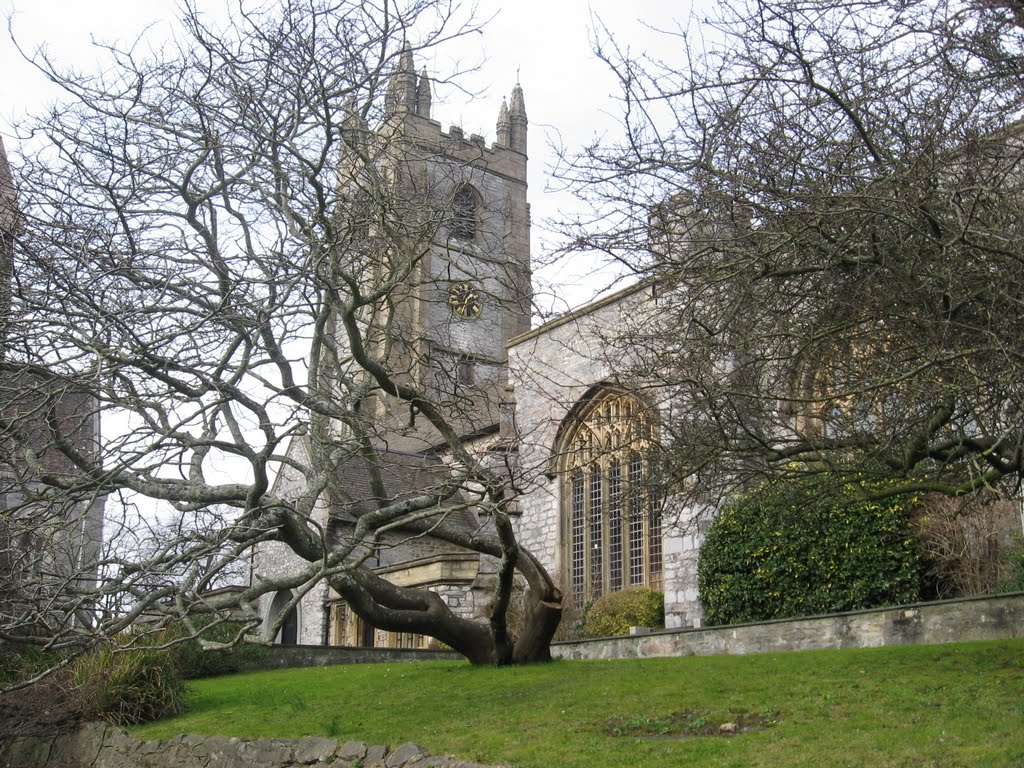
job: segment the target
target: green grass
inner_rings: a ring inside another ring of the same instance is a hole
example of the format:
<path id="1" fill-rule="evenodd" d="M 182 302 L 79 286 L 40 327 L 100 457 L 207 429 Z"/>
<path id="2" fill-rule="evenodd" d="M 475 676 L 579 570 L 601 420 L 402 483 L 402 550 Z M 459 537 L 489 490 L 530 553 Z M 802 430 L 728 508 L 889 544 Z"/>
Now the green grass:
<path id="1" fill-rule="evenodd" d="M 455 663 L 414 663 L 283 670 L 224 677 L 193 683 L 186 715 L 133 729 L 138 736 L 162 739 L 181 732 L 234 736 L 287 738 L 315 735 L 385 744 L 416 741 L 435 753 L 454 753 L 463 758 L 524 768 L 601 768 L 605 766 L 773 766 L 894 766 L 948 768 L 963 766 L 1024 766 L 1024 639 L 983 643 L 718 657 L 556 663 L 518 668 L 477 668 Z M 739 720 L 758 727 L 728 738 L 717 735 L 718 724 Z"/>

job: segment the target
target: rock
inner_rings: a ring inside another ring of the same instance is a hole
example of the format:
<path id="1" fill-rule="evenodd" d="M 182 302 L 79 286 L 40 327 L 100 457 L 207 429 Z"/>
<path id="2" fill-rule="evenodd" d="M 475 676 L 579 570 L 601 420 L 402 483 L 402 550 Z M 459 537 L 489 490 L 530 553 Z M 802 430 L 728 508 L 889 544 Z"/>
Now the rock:
<path id="1" fill-rule="evenodd" d="M 207 762 L 204 768 L 249 768 L 249 765 L 240 754 L 240 746 L 243 742 L 239 739 L 220 736 L 211 736 L 206 739 L 203 749 Z"/>
<path id="2" fill-rule="evenodd" d="M 333 739 L 319 737 L 311 737 L 300 740 L 295 749 L 294 756 L 295 762 L 306 765 L 328 761 L 338 751 L 338 742 Z"/>
<path id="3" fill-rule="evenodd" d="M 451 756 L 431 756 L 415 763 L 415 768 L 449 768 L 455 759 Z"/>
<path id="4" fill-rule="evenodd" d="M 738 732 L 739 730 L 737 723 L 731 722 L 723 723 L 719 728 L 719 733 L 723 735 L 732 735 Z"/>
<path id="5" fill-rule="evenodd" d="M 267 764 L 286 765 L 293 761 L 293 747 L 287 742 L 279 740 L 260 739 L 255 741 L 241 741 L 238 748 L 238 754 L 244 758 L 247 762 L 255 764 Z"/>
<path id="6" fill-rule="evenodd" d="M 361 741 L 348 741 L 339 748 L 336 753 L 337 757 L 343 760 L 353 761 L 358 760 L 365 760 L 367 753 L 367 744 Z"/>
<path id="7" fill-rule="evenodd" d="M 386 768 L 401 768 L 411 762 L 427 756 L 427 750 L 420 745 L 410 742 L 402 745 L 397 748 L 388 755 L 385 762 Z"/>

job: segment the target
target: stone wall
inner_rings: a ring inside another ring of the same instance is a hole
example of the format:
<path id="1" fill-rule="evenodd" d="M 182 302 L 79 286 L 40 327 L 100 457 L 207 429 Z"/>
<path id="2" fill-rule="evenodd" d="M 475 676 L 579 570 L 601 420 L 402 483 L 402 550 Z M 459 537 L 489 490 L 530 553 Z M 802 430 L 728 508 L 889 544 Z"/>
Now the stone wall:
<path id="1" fill-rule="evenodd" d="M 641 283 L 616 293 L 511 340 L 509 348 L 509 375 L 514 395 L 522 494 L 516 499 L 520 515 L 515 521 L 520 544 L 538 558 L 557 582 L 565 579 L 568 531 L 564 530 L 560 483 L 555 466 L 559 431 L 582 398 L 596 385 L 615 383 L 617 370 L 630 370 L 635 349 L 615 340 L 630 337 L 629 328 L 648 319 L 655 302 L 650 283 Z M 697 596 L 696 554 L 700 546 L 699 511 L 683 508 L 664 516 L 662 542 L 666 622 L 669 627 L 693 626 L 703 616 Z M 643 390 L 653 408 L 664 407 L 663 398 L 653 386 Z"/>
<path id="2" fill-rule="evenodd" d="M 289 576 L 302 572 L 308 564 L 284 544 L 270 541 L 262 543 L 254 550 L 250 580 L 287 580 Z M 321 582 L 303 596 L 296 607 L 297 619 L 297 642 L 301 644 L 319 644 L 323 642 L 325 620 L 323 607 L 328 595 L 327 585 Z M 274 491 L 279 497 L 300 500 L 306 491 L 305 478 L 295 466 L 285 464 L 275 482 Z M 300 466 L 308 466 L 311 460 L 310 448 L 304 437 L 295 437 L 289 444 L 287 451 L 293 462 Z M 267 632 L 276 615 L 271 615 L 275 599 L 279 593 L 264 594 L 259 603 L 259 610 L 263 623 L 260 631 Z M 316 500 L 311 517 L 315 524 L 325 526 L 327 519 L 327 509 L 321 500 Z"/>
<path id="3" fill-rule="evenodd" d="M 0 768 L 297 768 L 311 766 L 327 768 L 475 768 L 487 767 L 450 756 L 431 756 L 419 745 L 407 743 L 393 749 L 353 741 L 345 742 L 324 738 L 307 738 L 295 740 L 249 740 L 216 736 L 177 736 L 167 740 L 141 741 L 122 729 L 101 724 L 88 724 L 73 733 L 53 736 L 24 736 L 0 743 Z"/>
<path id="4" fill-rule="evenodd" d="M 398 663 L 418 661 L 463 661 L 464 657 L 460 654 L 450 651 L 426 649 L 362 648 L 310 645 L 281 646 L 266 646 L 260 660 L 245 669 L 271 669 L 368 663 Z"/>
<path id="5" fill-rule="evenodd" d="M 1024 592 L 997 596 L 953 600 L 762 623 L 673 631 L 660 631 L 634 636 L 557 643 L 552 648 L 553 656 L 572 659 L 603 659 L 756 653 L 820 649 L 944 643 L 1024 637 Z"/>

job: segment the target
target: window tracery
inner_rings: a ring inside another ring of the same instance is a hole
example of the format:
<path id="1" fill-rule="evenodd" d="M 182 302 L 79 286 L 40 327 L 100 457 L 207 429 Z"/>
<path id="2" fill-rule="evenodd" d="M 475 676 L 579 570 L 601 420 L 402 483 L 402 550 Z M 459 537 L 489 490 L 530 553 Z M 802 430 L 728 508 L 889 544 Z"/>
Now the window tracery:
<path id="1" fill-rule="evenodd" d="M 478 220 L 478 194 L 469 184 L 463 184 L 456 189 L 452 201 L 451 224 L 451 238 L 470 242 L 476 239 Z"/>
<path id="2" fill-rule="evenodd" d="M 609 391 L 594 397 L 560 441 L 566 583 L 569 599 L 575 606 L 582 606 L 609 592 L 632 586 L 662 587 L 661 497 L 652 484 L 650 458 L 656 443 L 656 429 L 650 411 L 631 395 Z"/>

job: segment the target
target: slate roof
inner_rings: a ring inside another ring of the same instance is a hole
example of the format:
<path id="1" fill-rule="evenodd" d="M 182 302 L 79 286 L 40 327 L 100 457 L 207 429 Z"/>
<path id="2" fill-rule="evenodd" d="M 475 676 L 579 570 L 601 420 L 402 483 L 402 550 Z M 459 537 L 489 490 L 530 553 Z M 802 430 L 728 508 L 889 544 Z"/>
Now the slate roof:
<path id="1" fill-rule="evenodd" d="M 438 456 L 378 449 L 376 460 L 380 465 L 386 494 L 376 497 L 371 488 L 367 459 L 361 456 L 352 456 L 338 467 L 344 497 L 333 501 L 331 512 L 330 529 L 336 536 L 350 526 L 359 515 L 375 510 L 386 504 L 409 499 L 433 491 L 442 494 L 451 476 L 448 468 Z M 444 523 L 461 531 L 470 532 L 480 527 L 475 515 L 470 509 L 461 509 L 450 514 Z M 459 492 L 445 501 L 446 505 L 465 501 L 465 497 Z"/>

